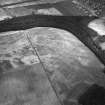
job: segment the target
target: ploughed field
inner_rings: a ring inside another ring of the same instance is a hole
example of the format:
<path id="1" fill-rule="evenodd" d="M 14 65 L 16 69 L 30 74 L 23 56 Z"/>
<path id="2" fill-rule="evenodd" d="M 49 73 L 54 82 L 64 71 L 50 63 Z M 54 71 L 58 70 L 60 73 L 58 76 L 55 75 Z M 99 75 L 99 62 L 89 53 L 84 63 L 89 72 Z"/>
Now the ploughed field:
<path id="1" fill-rule="evenodd" d="M 66 31 L 54 28 L 44 27 L 46 28 L 38 27 L 34 28 L 23 31 L 8 32 L 2 33 L 0 35 L 0 69 L 1 73 L 0 88 L 0 104 L 9 105 L 23 105 L 27 104 L 32 105 L 36 105 L 34 104 L 41 105 L 45 104 L 52 105 L 56 105 L 60 104 L 59 100 L 55 93 L 54 88 L 61 101 L 64 105 L 68 105 L 71 104 L 77 105 L 80 96 L 86 92 L 91 87 L 95 84 L 101 87 L 105 87 L 105 76 L 103 72 L 104 66 L 92 52 L 71 33 Z M 38 54 L 40 58 L 40 59 L 43 63 L 44 69 L 42 66 L 35 52 L 35 47 L 36 49 Z M 51 84 L 49 81 L 47 77 L 47 76 L 51 79 Z M 48 75 L 46 76 L 46 72 L 47 72 Z"/>

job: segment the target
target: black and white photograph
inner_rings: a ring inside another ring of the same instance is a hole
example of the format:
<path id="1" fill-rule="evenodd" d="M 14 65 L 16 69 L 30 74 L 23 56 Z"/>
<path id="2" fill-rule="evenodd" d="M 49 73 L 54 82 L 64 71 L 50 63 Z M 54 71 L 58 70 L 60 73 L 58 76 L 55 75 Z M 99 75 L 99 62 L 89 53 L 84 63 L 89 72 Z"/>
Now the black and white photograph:
<path id="1" fill-rule="evenodd" d="M 0 105 L 105 105 L 105 0 L 0 0 Z"/>

